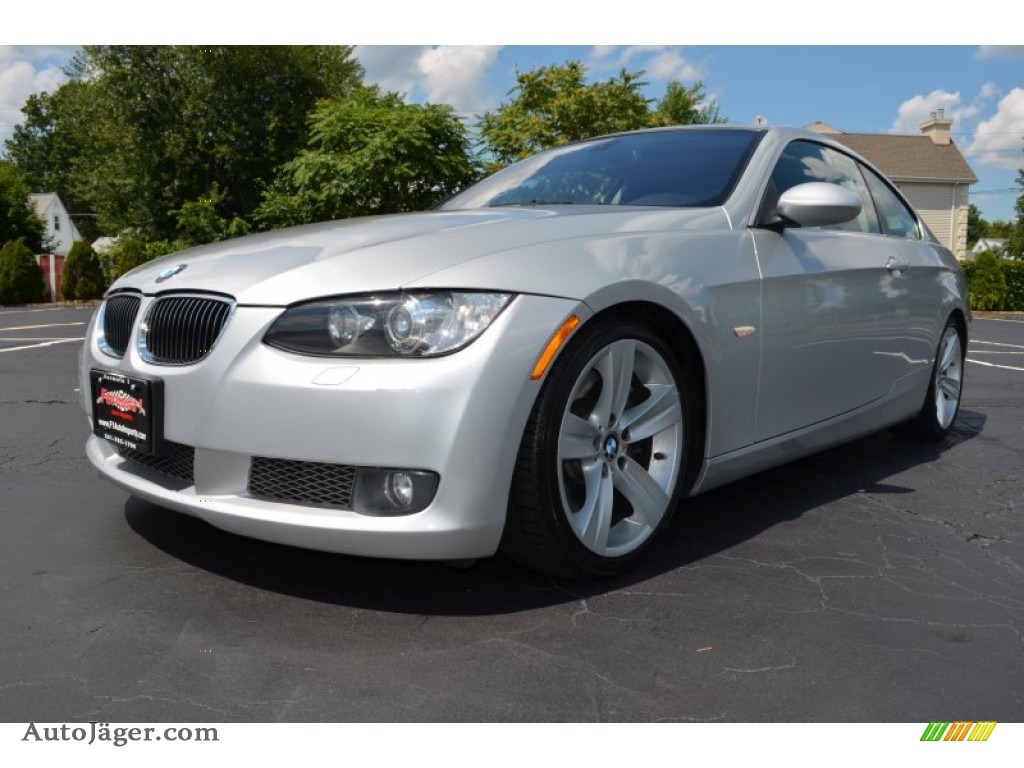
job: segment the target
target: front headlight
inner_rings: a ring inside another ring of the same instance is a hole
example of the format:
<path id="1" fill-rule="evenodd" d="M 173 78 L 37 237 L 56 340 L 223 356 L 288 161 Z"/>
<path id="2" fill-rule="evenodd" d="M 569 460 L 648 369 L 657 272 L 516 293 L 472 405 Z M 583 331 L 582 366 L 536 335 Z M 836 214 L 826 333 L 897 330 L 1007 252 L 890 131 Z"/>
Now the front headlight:
<path id="1" fill-rule="evenodd" d="M 424 291 L 341 297 L 314 301 L 290 308 L 278 318 L 264 336 L 264 343 L 287 351 L 324 356 L 358 356 L 369 357 L 392 356 L 425 357 L 447 354 L 466 346 L 485 330 L 513 298 L 510 293 L 441 291 Z"/>

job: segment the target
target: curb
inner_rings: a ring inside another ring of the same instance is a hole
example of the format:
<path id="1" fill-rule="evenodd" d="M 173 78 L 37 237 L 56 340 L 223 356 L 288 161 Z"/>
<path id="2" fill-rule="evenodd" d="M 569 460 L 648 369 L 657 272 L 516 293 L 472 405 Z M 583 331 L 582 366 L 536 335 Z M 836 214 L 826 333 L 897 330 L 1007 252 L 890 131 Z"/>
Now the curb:
<path id="1" fill-rule="evenodd" d="M 1020 320 L 1024 320 L 1024 311 L 978 311 L 976 310 L 971 312 L 974 318 L 991 319 Z"/>

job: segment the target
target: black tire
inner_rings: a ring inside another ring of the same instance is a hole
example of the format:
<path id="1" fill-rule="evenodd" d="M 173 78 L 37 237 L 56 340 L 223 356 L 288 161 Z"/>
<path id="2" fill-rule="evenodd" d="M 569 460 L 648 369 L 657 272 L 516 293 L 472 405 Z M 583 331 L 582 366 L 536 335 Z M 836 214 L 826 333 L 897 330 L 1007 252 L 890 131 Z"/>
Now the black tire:
<path id="1" fill-rule="evenodd" d="M 529 568 L 571 578 L 606 577 L 628 570 L 653 547 L 664 532 L 690 478 L 684 476 L 693 463 L 697 386 L 671 347 L 642 324 L 618 316 L 598 319 L 579 330 L 560 356 L 542 388 L 520 443 L 501 550 Z"/>
<path id="2" fill-rule="evenodd" d="M 921 410 L 914 418 L 894 428 L 894 432 L 901 438 L 931 442 L 940 442 L 949 434 L 958 415 L 962 390 L 966 343 L 959 324 L 951 317 L 947 322 L 939 341 L 934 365 L 927 394 Z"/>

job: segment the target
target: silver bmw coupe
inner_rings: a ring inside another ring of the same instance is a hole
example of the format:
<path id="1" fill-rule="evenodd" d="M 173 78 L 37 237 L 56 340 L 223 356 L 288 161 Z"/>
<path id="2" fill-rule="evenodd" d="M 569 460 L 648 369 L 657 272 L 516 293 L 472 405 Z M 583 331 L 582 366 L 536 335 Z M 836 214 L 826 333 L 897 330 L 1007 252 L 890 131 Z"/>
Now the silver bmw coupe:
<path id="1" fill-rule="evenodd" d="M 942 440 L 958 414 L 969 317 L 964 274 L 891 183 L 865 160 L 819 134 L 781 128 L 687 127 L 606 136 L 549 150 L 494 174 L 428 212 L 337 221 L 261 234 L 189 250 L 144 265 L 116 280 L 92 322 L 81 360 L 81 392 L 93 431 L 86 453 L 100 474 L 138 496 L 242 535 L 307 548 L 375 557 L 468 560 L 503 551 L 528 566 L 572 578 L 607 576 L 629 567 L 655 546 L 683 498 L 890 425 L 923 439 Z"/>

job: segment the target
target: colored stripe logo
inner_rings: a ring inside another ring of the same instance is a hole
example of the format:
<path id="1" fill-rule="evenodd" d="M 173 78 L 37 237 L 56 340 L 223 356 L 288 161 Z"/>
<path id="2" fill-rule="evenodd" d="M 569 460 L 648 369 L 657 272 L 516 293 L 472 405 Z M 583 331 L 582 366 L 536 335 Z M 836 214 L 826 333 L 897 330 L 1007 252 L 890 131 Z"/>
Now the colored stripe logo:
<path id="1" fill-rule="evenodd" d="M 921 737 L 920 741 L 987 741 L 997 723 L 996 721 L 968 722 L 930 722 Z"/>

